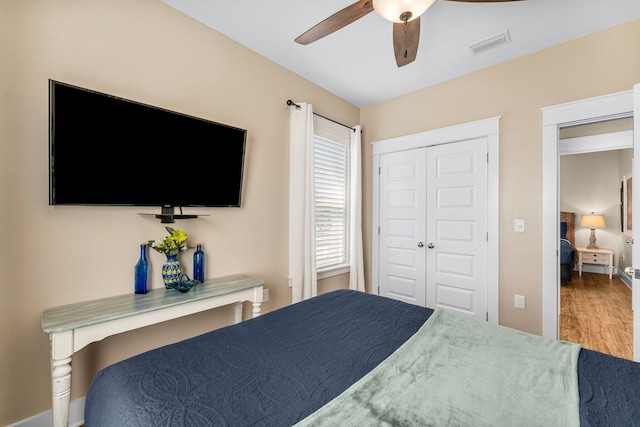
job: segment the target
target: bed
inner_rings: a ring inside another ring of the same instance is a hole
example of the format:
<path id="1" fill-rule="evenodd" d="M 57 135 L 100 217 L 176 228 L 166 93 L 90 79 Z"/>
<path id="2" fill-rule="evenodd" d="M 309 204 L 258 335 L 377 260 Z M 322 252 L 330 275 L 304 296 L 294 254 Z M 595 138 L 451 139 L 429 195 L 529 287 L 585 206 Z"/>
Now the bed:
<path id="1" fill-rule="evenodd" d="M 91 383 L 85 402 L 85 423 L 88 427 L 109 426 L 256 426 L 333 425 L 339 419 L 342 425 L 356 425 L 353 409 L 347 409 L 357 398 L 358 393 L 371 390 L 371 380 L 386 383 L 374 377 L 389 372 L 385 367 L 400 358 L 410 346 L 421 349 L 424 341 L 417 341 L 420 334 L 428 341 L 436 342 L 439 329 L 433 321 L 444 313 L 357 291 L 338 290 L 268 313 L 263 316 L 143 353 L 107 367 L 99 372 Z M 576 357 L 573 368 L 563 369 L 562 375 L 570 374 L 575 376 L 575 426 L 640 426 L 640 364 L 502 327 L 466 319 L 465 321 L 488 326 L 490 335 L 503 332 L 539 345 L 551 344 Z M 386 420 L 386 416 L 399 408 L 422 407 L 439 394 L 439 388 L 413 380 L 420 395 L 397 398 L 395 392 L 385 398 L 376 412 L 367 407 L 364 411 L 378 421 L 366 424 L 391 425 L 423 424 L 424 420 L 416 422 Z M 517 386 L 528 391 L 542 388 L 540 397 L 515 397 L 536 414 L 548 413 L 553 405 L 562 410 L 571 405 L 550 403 L 547 387 L 534 377 Z M 516 367 L 537 355 L 524 347 L 508 344 L 502 347 L 492 344 L 488 346 L 498 352 L 521 351 L 519 355 L 507 357 Z M 488 395 L 503 393 L 515 395 L 506 385 L 525 381 L 518 373 L 508 381 L 499 380 Z M 448 406 L 448 425 L 468 425 L 459 415 L 467 410 L 466 403 L 462 407 Z M 451 375 L 454 393 L 462 397 L 473 384 L 488 382 L 470 379 L 467 374 L 458 385 Z M 508 420 L 513 407 L 509 405 L 492 406 L 491 411 L 498 420 Z M 525 425 L 546 425 L 536 415 Z M 474 421 L 474 425 L 509 425 L 495 420 L 487 423 Z M 447 346 L 441 343 L 433 345 L 435 351 L 441 351 Z M 448 348 L 444 358 L 455 359 Z M 559 400 L 572 395 L 560 391 Z M 404 358 L 412 361 L 415 356 L 410 354 Z M 564 378 L 561 387 L 571 382 Z M 393 379 L 403 376 L 393 373 Z M 478 337 L 472 332 L 470 340 Z"/>

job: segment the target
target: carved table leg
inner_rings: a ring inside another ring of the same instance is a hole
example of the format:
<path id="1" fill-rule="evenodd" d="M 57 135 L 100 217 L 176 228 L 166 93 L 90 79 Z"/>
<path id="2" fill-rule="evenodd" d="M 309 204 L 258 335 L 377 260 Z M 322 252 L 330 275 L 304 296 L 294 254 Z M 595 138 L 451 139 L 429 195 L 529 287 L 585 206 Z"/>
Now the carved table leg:
<path id="1" fill-rule="evenodd" d="M 261 312 L 261 302 L 253 302 L 252 317 L 255 318 L 260 316 Z"/>
<path id="2" fill-rule="evenodd" d="M 71 385 L 71 363 L 72 357 L 59 360 L 52 360 L 51 367 L 52 391 L 52 401 L 53 423 L 53 427 L 67 427 L 69 419 L 69 412 Z"/>

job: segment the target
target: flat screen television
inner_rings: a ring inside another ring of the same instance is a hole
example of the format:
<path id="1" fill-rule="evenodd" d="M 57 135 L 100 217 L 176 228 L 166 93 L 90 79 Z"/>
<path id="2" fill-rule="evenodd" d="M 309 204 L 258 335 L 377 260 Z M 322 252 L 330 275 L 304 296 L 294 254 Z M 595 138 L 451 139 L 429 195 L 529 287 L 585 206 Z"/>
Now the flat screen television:
<path id="1" fill-rule="evenodd" d="M 49 80 L 50 121 L 49 166 L 49 205 L 77 205 L 162 206 L 164 214 L 166 208 L 189 206 L 206 207 L 240 207 L 241 203 L 246 137 L 245 130 L 55 81 Z"/>

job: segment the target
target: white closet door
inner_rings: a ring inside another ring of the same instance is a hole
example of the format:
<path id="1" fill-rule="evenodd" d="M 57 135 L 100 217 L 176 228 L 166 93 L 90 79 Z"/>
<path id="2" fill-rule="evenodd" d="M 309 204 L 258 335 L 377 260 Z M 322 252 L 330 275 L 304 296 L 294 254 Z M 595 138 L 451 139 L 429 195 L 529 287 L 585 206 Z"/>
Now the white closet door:
<path id="1" fill-rule="evenodd" d="M 425 248 L 424 242 L 426 221 L 425 212 L 426 168 L 426 148 L 393 153 L 380 156 L 379 197 L 379 294 L 385 296 L 425 307 Z"/>
<path id="2" fill-rule="evenodd" d="M 432 308 L 437 306 L 466 316 L 483 320 L 487 320 L 487 253 L 488 249 L 487 236 L 487 139 L 477 139 L 429 147 L 427 154 L 427 180 L 426 203 L 427 209 L 426 268 L 426 306 Z"/>

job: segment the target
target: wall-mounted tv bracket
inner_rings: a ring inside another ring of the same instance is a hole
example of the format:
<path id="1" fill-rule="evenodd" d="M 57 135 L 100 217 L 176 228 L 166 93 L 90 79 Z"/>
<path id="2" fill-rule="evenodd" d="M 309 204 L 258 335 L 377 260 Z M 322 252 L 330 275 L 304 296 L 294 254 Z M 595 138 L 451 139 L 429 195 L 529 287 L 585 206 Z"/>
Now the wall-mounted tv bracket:
<path id="1" fill-rule="evenodd" d="M 182 214 L 182 207 L 179 207 L 180 211 L 180 214 L 175 214 L 174 211 L 175 206 L 167 205 L 161 207 L 161 214 L 156 214 L 154 218 L 160 219 L 161 223 L 174 223 L 178 219 L 194 219 L 200 216 L 210 216 L 206 214 L 197 214 L 199 215 L 191 214 Z M 153 215 L 151 214 L 139 213 L 142 215 Z"/>

